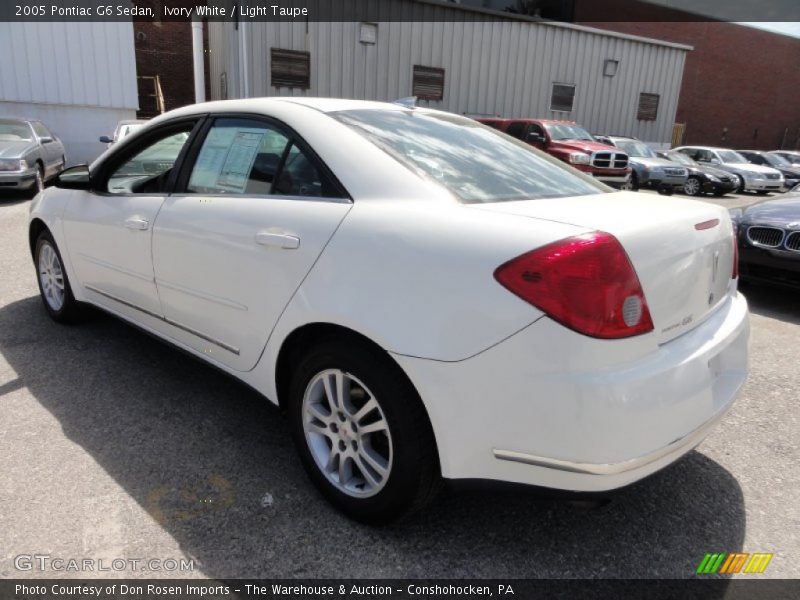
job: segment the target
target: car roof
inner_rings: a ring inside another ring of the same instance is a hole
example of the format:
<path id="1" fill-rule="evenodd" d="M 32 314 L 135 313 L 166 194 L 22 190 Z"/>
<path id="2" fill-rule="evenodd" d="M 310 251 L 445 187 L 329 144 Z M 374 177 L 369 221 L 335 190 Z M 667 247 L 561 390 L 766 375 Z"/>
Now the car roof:
<path id="1" fill-rule="evenodd" d="M 190 116 L 219 113 L 264 113 L 269 114 L 270 110 L 280 107 L 295 106 L 326 113 L 331 113 L 348 110 L 361 110 L 374 109 L 404 111 L 411 110 L 407 107 L 396 103 L 332 98 L 286 97 L 260 97 L 253 98 L 213 101 L 189 105 L 175 109 L 151 119 L 149 123 L 156 126 L 166 120 Z M 427 113 L 435 113 L 442 112 L 424 107 L 417 107 L 412 110 Z"/>

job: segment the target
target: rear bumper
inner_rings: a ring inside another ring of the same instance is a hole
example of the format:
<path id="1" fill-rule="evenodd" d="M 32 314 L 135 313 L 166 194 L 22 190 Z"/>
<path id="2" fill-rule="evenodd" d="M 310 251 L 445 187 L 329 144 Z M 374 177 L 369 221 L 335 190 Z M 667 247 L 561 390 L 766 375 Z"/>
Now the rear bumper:
<path id="1" fill-rule="evenodd" d="M 659 347 L 648 335 L 626 340 L 596 340 L 578 334 L 544 318 L 484 353 L 454 364 L 400 356 L 395 357 L 416 385 L 428 409 L 437 439 L 443 474 L 447 478 L 492 479 L 574 491 L 603 491 L 625 486 L 668 465 L 702 441 L 715 422 L 730 408 L 747 374 L 749 326 L 746 300 L 737 292 L 695 329 Z"/>

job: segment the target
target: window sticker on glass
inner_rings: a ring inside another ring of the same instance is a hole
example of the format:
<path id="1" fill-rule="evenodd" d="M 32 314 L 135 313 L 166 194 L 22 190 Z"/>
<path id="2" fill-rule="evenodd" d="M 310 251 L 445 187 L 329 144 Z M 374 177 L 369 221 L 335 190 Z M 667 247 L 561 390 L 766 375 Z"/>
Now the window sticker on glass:
<path id="1" fill-rule="evenodd" d="M 188 192 L 201 193 L 241 194 L 246 193 L 269 193 L 273 178 L 283 151 L 288 141 L 284 135 L 268 127 L 250 126 L 245 125 L 241 122 L 221 121 L 210 130 L 199 154 L 191 175 L 188 187 Z"/>
<path id="2" fill-rule="evenodd" d="M 237 131 L 228 152 L 217 182 L 217 187 L 230 189 L 230 191 L 243 192 L 245 187 L 259 147 L 265 132 Z"/>

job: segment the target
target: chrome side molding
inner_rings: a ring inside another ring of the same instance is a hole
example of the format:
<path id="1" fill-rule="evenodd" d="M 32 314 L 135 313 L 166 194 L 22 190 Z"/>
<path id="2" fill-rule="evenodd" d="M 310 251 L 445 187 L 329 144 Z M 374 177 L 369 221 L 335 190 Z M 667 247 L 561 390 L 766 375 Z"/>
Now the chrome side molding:
<path id="1" fill-rule="evenodd" d="M 215 345 L 238 356 L 240 352 L 238 348 L 209 336 L 173 320 L 143 308 L 137 305 L 122 299 L 112 294 L 103 291 L 90 285 L 84 285 L 85 288 L 104 297 L 150 316 L 184 331 Z"/>

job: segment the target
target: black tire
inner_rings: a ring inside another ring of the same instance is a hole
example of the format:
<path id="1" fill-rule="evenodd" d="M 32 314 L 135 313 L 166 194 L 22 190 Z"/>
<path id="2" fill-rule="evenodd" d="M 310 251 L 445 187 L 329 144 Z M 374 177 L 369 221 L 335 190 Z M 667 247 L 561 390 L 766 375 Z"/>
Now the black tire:
<path id="1" fill-rule="evenodd" d="M 350 518 L 367 524 L 385 524 L 416 512 L 431 502 L 442 486 L 438 456 L 433 431 L 421 400 L 402 370 L 384 353 L 365 344 L 347 340 L 328 339 L 318 344 L 298 362 L 289 387 L 288 411 L 293 438 L 303 465 L 310 478 L 327 500 Z M 389 472 L 381 490 L 369 497 L 354 497 L 337 488 L 322 471 L 312 454 L 304 429 L 303 402 L 307 388 L 322 372 L 331 369 L 338 369 L 362 382 L 379 404 L 391 435 L 392 459 Z"/>
<path id="2" fill-rule="evenodd" d="M 620 186 L 620 190 L 625 191 L 639 191 L 639 185 L 637 177 L 635 172 L 632 172 L 630 177 L 628 181 Z"/>
<path id="3" fill-rule="evenodd" d="M 743 177 L 737 174 L 732 175 L 737 178 L 738 182 L 738 184 L 735 191 L 737 193 L 742 193 L 746 190 L 744 190 L 744 185 L 745 185 Z"/>
<path id="4" fill-rule="evenodd" d="M 27 191 L 28 197 L 32 198 L 36 196 L 38 193 L 44 189 L 44 170 L 41 164 L 37 162 L 36 165 L 36 178 L 34 184 Z"/>
<path id="5" fill-rule="evenodd" d="M 695 176 L 689 176 L 687 180 L 683 187 L 684 193 L 690 196 L 694 197 L 703 195 L 702 182 L 700 178 Z"/>
<path id="6" fill-rule="evenodd" d="M 39 236 L 35 245 L 34 260 L 37 276 L 37 282 L 44 307 L 50 317 L 60 323 L 74 323 L 80 320 L 84 313 L 84 306 L 75 300 L 59 249 L 49 231 L 45 230 Z M 64 287 L 63 302 L 60 308 L 56 308 L 48 301 L 43 287 L 40 260 L 41 255 L 47 245 L 54 251 L 59 264 Z"/>
<path id="7" fill-rule="evenodd" d="M 725 191 L 716 191 L 712 194 L 716 197 L 721 197 L 725 196 L 727 192 Z"/>

